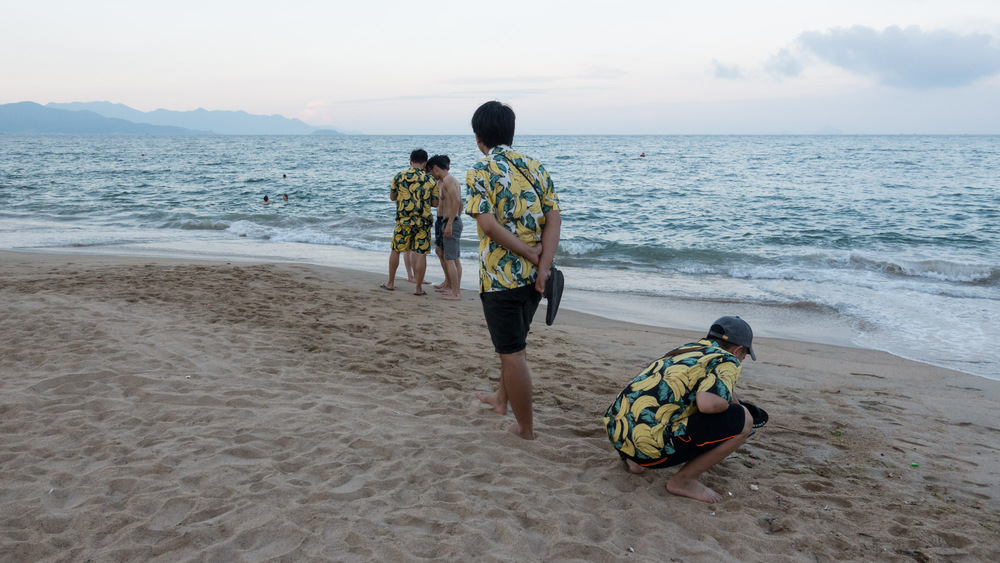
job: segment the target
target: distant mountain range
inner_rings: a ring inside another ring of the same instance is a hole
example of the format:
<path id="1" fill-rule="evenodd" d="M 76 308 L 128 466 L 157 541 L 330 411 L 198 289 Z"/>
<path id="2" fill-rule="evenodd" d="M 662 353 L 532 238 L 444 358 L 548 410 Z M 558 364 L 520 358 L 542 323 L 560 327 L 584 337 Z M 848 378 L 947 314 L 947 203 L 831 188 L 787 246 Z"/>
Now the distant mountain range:
<path id="1" fill-rule="evenodd" d="M 213 134 L 226 135 L 304 135 L 313 134 L 336 135 L 344 133 L 335 129 L 311 126 L 297 119 L 289 119 L 279 115 L 264 116 L 251 114 L 241 111 L 212 111 L 200 109 L 185 112 L 160 109 L 149 112 L 143 112 L 124 105 L 107 102 L 50 103 L 45 106 L 32 102 L 0 104 L 0 133 L 71 134 L 120 134 L 187 135 Z"/>

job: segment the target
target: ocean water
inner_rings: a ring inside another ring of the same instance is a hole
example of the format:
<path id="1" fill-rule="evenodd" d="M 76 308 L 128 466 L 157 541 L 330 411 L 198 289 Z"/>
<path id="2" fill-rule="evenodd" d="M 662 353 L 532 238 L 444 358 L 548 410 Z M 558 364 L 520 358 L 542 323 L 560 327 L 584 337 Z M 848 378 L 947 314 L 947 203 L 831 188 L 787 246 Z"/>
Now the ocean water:
<path id="1" fill-rule="evenodd" d="M 720 314 L 741 314 L 758 334 L 864 347 L 1000 380 L 1000 175 L 1000 136 L 528 136 L 516 138 L 514 147 L 542 161 L 553 176 L 563 206 L 563 231 L 556 260 L 568 274 L 564 306 L 619 319 L 701 330 Z M 470 136 L 202 137 L 0 136 L 0 248 L 9 249 L 301 261 L 384 272 L 394 213 L 387 189 L 392 175 L 406 167 L 411 148 L 450 155 L 453 174 L 464 184 L 464 173 L 481 156 Z M 474 288 L 476 231 L 470 220 L 463 242 L 467 287 Z M 276 203 L 260 205 L 265 194 Z"/>

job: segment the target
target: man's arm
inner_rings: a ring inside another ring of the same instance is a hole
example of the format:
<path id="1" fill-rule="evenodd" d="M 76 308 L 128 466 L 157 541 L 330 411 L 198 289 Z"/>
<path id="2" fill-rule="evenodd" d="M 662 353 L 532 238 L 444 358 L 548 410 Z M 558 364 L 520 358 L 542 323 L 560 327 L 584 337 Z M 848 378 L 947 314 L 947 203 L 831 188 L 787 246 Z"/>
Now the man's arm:
<path id="1" fill-rule="evenodd" d="M 720 396 L 713 393 L 703 391 L 696 394 L 696 403 L 699 411 L 706 414 L 720 413 L 726 411 L 731 404 Z"/>
<path id="2" fill-rule="evenodd" d="M 541 255 L 543 251 L 544 239 L 542 244 L 532 247 L 523 241 L 505 228 L 499 223 L 494 215 L 486 213 L 480 213 L 474 216 L 478 225 L 483 233 L 502 246 L 526 258 L 533 264 L 537 266 Z"/>
<path id="3" fill-rule="evenodd" d="M 544 214 L 545 219 L 545 223 L 543 227 L 541 244 L 542 250 L 540 257 L 537 263 L 538 271 L 535 289 L 540 293 L 544 294 L 545 287 L 551 266 L 554 260 L 554 255 L 560 238 L 561 226 L 561 216 L 559 210 L 554 209 Z"/>
<path id="4" fill-rule="evenodd" d="M 454 219 L 461 211 L 461 202 L 459 196 L 459 185 L 456 179 L 449 175 L 447 175 L 442 183 L 442 204 L 439 208 L 439 215 L 446 218 L 446 222 L 444 230 L 444 234 L 447 238 L 452 236 L 452 228 L 454 223 Z"/>

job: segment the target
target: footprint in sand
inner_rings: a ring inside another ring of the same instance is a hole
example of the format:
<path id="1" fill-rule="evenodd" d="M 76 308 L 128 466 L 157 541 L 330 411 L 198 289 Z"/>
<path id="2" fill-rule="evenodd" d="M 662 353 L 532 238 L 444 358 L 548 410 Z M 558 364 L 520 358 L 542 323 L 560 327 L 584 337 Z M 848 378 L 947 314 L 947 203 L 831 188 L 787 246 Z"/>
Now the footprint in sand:
<path id="1" fill-rule="evenodd" d="M 194 503 L 188 500 L 176 498 L 172 498 L 163 504 L 156 514 L 154 514 L 150 521 L 149 526 L 150 530 L 163 530 L 174 527 L 184 519 L 193 507 Z"/>

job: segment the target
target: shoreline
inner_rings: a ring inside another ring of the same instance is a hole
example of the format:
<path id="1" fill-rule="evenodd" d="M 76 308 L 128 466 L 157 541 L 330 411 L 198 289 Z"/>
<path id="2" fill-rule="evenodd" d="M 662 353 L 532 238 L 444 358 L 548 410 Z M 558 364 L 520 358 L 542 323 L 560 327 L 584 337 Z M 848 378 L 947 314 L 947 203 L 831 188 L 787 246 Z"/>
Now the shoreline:
<path id="1" fill-rule="evenodd" d="M 455 303 L 379 289 L 382 274 L 306 264 L 15 252 L 0 254 L 0 332 L 0 430 L 6 438 L 0 456 L 5 488 L 0 510 L 0 547 L 14 559 L 386 560 L 491 558 L 497 560 L 659 560 L 665 551 L 685 560 L 735 561 L 1000 559 L 1000 431 L 993 416 L 1000 382 L 909 361 L 876 351 L 761 337 L 754 342 L 759 362 L 745 362 L 739 394 L 768 410 L 771 420 L 742 448 L 702 477 L 725 498 L 714 506 L 668 494 L 662 487 L 671 470 L 626 474 L 601 427 L 601 415 L 624 384 L 662 352 L 701 336 L 699 332 L 631 324 L 566 309 L 551 328 L 537 322 L 529 339 L 538 440 L 526 443 L 503 430 L 512 415 L 498 416 L 473 396 L 494 385 L 500 373 L 474 291 Z"/>
<path id="2" fill-rule="evenodd" d="M 851 340 L 858 335 L 847 321 L 828 311 L 775 304 L 728 303 L 722 300 L 689 300 L 664 296 L 617 293 L 582 289 L 578 286 L 587 271 L 572 267 L 564 267 L 568 282 L 559 311 L 570 310 L 628 323 L 686 330 L 701 331 L 702 325 L 739 307 L 744 318 L 754 319 L 755 336 L 784 339 L 853 348 L 874 349 L 861 347 Z M 45 248 L 20 248 L 0 250 L 1 252 L 105 256 L 136 258 L 256 263 L 299 264 L 344 269 L 387 277 L 387 254 L 344 247 L 324 247 L 327 257 L 319 261 L 304 253 L 285 258 L 276 252 L 254 256 L 235 253 L 219 254 L 207 252 L 198 245 L 190 245 L 187 249 L 157 248 L 122 251 L 123 247 Z M 464 261 L 465 270 L 463 290 L 476 294 L 477 286 L 469 282 L 470 273 L 477 265 L 470 259 Z M 430 256 L 428 260 L 429 278 L 436 283 L 441 276 Z M 402 274 L 405 283 L 405 270 L 401 264 L 396 279 Z M 350 261 L 350 266 L 333 264 Z M 282 243 L 283 248 L 297 243 Z M 774 324 L 762 319 L 776 319 Z"/>
<path id="3" fill-rule="evenodd" d="M 850 320 L 834 312 L 815 307 L 798 307 L 790 305 L 746 303 L 730 303 L 723 300 L 693 300 L 664 296 L 604 292 L 579 288 L 580 280 L 585 278 L 586 271 L 564 266 L 567 277 L 567 285 L 559 311 L 571 310 L 611 320 L 640 325 L 699 332 L 714 319 L 724 315 L 738 314 L 751 321 L 756 337 L 775 338 L 802 342 L 884 352 L 898 358 L 944 369 L 950 369 L 933 363 L 878 348 L 866 347 L 855 342 L 861 335 Z M 126 246 L 69 248 L 65 247 L 5 249 L 1 252 L 79 255 L 220 262 L 295 264 L 344 269 L 387 277 L 387 254 L 345 247 L 323 246 L 324 258 L 316 261 L 313 247 L 300 252 L 293 251 L 300 243 L 275 243 L 274 251 L 256 256 L 237 253 L 240 240 L 226 254 L 214 253 L 206 245 L 192 244 L 180 248 L 158 245 L 146 248 L 140 246 L 125 252 Z M 477 265 L 471 260 L 466 260 L 463 291 L 476 295 L 477 287 L 469 283 L 470 273 Z M 436 270 L 430 256 L 428 260 L 429 278 L 435 282 L 441 277 Z M 993 381 L 1000 380 L 1000 374 L 995 378 L 958 369 L 959 372 Z M 405 270 L 401 264 L 396 277 L 405 281 Z M 350 266 L 334 265 L 347 262 Z"/>

